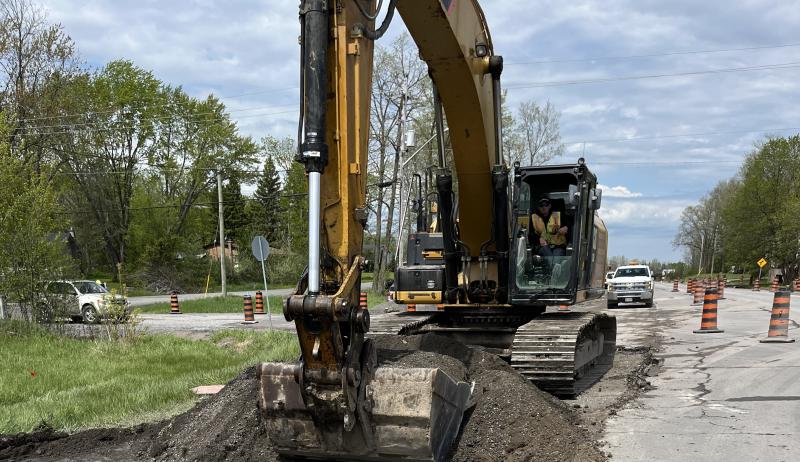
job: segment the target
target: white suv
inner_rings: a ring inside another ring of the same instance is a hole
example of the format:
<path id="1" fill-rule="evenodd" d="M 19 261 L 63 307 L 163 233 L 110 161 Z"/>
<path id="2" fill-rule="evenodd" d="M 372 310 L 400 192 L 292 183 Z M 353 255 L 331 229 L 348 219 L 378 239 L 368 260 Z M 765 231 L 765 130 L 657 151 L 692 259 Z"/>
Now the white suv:
<path id="1" fill-rule="evenodd" d="M 86 323 L 95 323 L 100 321 L 102 317 L 106 317 L 110 308 L 114 305 L 124 309 L 124 317 L 130 314 L 131 309 L 130 304 L 126 298 L 120 295 L 112 296 L 105 287 L 89 280 L 77 280 L 75 281 L 52 281 L 47 284 L 47 299 L 49 303 L 58 302 L 58 306 L 62 308 L 64 315 L 70 317 L 74 320 L 81 320 Z"/>
<path id="2" fill-rule="evenodd" d="M 652 273 L 649 267 L 645 265 L 629 265 L 619 267 L 615 272 L 612 280 L 608 283 L 607 302 L 608 309 L 617 307 L 619 303 L 642 303 L 647 307 L 652 307 L 653 303 L 653 280 Z"/>

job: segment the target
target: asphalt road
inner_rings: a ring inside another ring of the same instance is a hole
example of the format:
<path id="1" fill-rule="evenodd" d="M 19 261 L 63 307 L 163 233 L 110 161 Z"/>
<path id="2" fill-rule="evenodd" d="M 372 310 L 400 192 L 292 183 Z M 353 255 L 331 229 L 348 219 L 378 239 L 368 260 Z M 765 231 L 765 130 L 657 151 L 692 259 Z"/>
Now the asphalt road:
<path id="1" fill-rule="evenodd" d="M 170 295 L 158 295 L 154 296 L 145 296 L 129 297 L 129 301 L 133 307 L 141 306 L 159 303 L 165 303 L 170 301 Z M 179 300 L 193 300 L 211 297 L 217 297 L 222 296 L 222 292 L 217 292 L 206 294 L 201 293 L 189 294 L 179 294 Z M 287 297 L 293 293 L 294 288 L 287 288 L 283 289 L 269 289 L 265 295 L 272 296 L 278 296 Z M 249 291 L 242 291 L 228 292 L 228 295 L 242 296 L 248 294 L 254 294 L 254 290 Z M 373 286 L 371 282 L 365 282 L 361 284 L 363 289 L 369 289 Z"/>
<path id="2" fill-rule="evenodd" d="M 657 307 L 653 309 L 615 310 L 619 324 L 618 344 L 629 346 L 654 344 L 661 347 L 657 356 L 662 362 L 659 373 L 649 381 L 655 388 L 628 405 L 606 423 L 605 439 L 614 461 L 700 461 L 800 461 L 800 343 L 762 344 L 757 341 L 767 335 L 773 295 L 768 290 L 756 293 L 743 289 L 725 289 L 726 300 L 719 300 L 718 320 L 722 334 L 693 334 L 700 326 L 701 307 L 690 306 L 690 296 L 682 292 L 673 293 L 668 285 L 659 285 L 656 294 Z M 794 295 L 789 337 L 800 337 L 796 320 L 800 318 L 800 296 Z"/>

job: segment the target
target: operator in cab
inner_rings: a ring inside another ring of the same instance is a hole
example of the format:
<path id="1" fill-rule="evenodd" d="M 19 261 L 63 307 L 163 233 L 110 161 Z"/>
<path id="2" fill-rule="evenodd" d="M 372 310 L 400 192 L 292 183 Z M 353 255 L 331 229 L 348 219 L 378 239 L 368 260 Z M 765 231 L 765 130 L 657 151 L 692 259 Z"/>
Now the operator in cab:
<path id="1" fill-rule="evenodd" d="M 562 256 L 566 256 L 566 247 L 568 228 L 562 225 L 560 212 L 556 212 L 552 211 L 552 205 L 550 199 L 546 197 L 540 197 L 536 204 L 536 209 L 532 216 L 532 229 L 538 239 L 539 248 L 538 253 L 542 257 Z"/>

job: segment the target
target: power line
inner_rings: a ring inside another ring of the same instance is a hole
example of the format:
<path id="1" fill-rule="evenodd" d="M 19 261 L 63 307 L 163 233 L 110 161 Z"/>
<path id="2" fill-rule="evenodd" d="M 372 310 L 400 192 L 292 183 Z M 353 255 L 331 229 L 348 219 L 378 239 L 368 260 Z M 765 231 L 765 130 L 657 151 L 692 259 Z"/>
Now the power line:
<path id="1" fill-rule="evenodd" d="M 81 133 L 91 133 L 110 132 L 120 130 L 127 130 L 131 128 L 128 126 L 112 126 L 114 127 L 92 128 L 86 128 L 78 130 L 70 130 L 66 128 L 63 130 L 55 130 L 36 133 L 37 127 L 26 127 L 22 134 L 25 136 L 45 136 L 69 134 L 78 132 Z M 236 117 L 236 120 L 231 120 L 231 122 L 235 122 L 237 120 L 256 117 L 265 117 L 286 114 L 298 113 L 298 109 L 291 110 L 258 114 L 254 114 Z M 189 119 L 185 119 L 191 122 L 202 122 L 204 119 L 199 118 L 195 120 Z M 91 123 L 91 125 L 98 125 L 103 122 L 97 122 L 95 123 Z M 204 120 L 211 120 L 213 118 L 208 118 Z M 63 127 L 70 127 L 66 125 Z"/>
<path id="2" fill-rule="evenodd" d="M 97 210 L 99 211 L 85 210 L 78 210 L 67 212 L 56 212 L 55 215 L 93 214 L 98 213 L 118 212 L 125 211 L 139 211 L 158 210 L 178 208 L 184 207 L 184 204 L 175 204 L 171 205 L 147 206 L 140 207 L 116 208 Z M 256 201 L 259 199 L 253 198 L 243 198 L 238 200 L 223 200 L 223 204 L 234 204 Z M 294 193 L 292 194 L 281 194 L 276 196 L 282 198 L 298 198 L 307 197 L 308 193 Z M 218 202 L 206 202 L 202 203 L 194 203 L 188 206 L 191 208 L 196 207 L 212 207 L 218 205 Z"/>
<path id="3" fill-rule="evenodd" d="M 723 135 L 730 134 L 763 133 L 788 131 L 793 130 L 800 130 L 800 127 L 786 127 L 779 128 L 752 130 L 721 131 L 717 132 L 707 132 L 680 134 L 635 136 L 637 137 L 623 138 L 602 139 L 579 141 L 567 141 L 563 143 L 573 145 L 608 143 L 634 141 L 664 139 L 686 137 Z"/>
<path id="4" fill-rule="evenodd" d="M 506 86 L 507 89 L 516 89 L 537 88 L 561 86 L 588 84 L 647 79 L 701 75 L 708 74 L 729 73 L 768 70 L 775 70 L 792 69 L 800 67 L 800 62 L 787 62 L 789 63 L 772 64 L 768 65 L 731 68 L 725 68 L 702 71 L 694 71 L 678 73 L 615 77 L 579 80 L 571 80 L 540 82 L 535 82 L 530 84 Z"/>
<path id="5" fill-rule="evenodd" d="M 259 110 L 286 108 L 297 106 L 294 104 L 276 106 L 264 106 L 247 108 L 227 111 L 223 111 L 223 114 L 213 111 L 202 112 L 190 114 L 188 118 L 178 118 L 185 113 L 175 112 L 171 114 L 147 118 L 147 120 L 154 121 L 175 119 L 179 120 L 196 121 L 210 120 L 214 119 L 213 117 L 203 118 L 200 116 L 209 115 L 215 116 L 218 115 L 227 115 L 238 112 L 247 112 Z M 115 122 L 106 121 L 84 122 L 69 123 L 53 125 L 33 126 L 25 127 L 25 130 L 36 130 L 50 128 L 70 128 L 82 126 L 93 126 Z M 127 108 L 120 108 L 120 111 L 125 111 Z M 93 115 L 100 113 L 92 113 Z"/>
<path id="6" fill-rule="evenodd" d="M 591 58 L 560 59 L 550 60 L 542 60 L 523 62 L 507 62 L 503 65 L 524 65 L 547 64 L 562 63 L 585 62 L 613 60 L 622 60 L 683 55 L 708 54 L 715 53 L 745 51 L 754 51 L 758 50 L 796 47 L 800 46 L 800 43 L 749 47 L 701 50 L 694 50 L 633 55 L 595 57 Z"/>
<path id="7" fill-rule="evenodd" d="M 115 112 L 123 108 L 98 111 L 93 111 L 77 113 L 65 114 L 50 116 L 40 116 L 20 119 L 16 122 L 27 122 L 35 120 L 46 120 L 89 115 L 96 114 L 106 114 Z M 231 99 L 247 96 L 269 93 L 277 93 L 292 90 L 298 90 L 300 87 L 287 87 L 279 89 L 271 89 L 225 96 L 220 96 L 214 97 L 218 100 Z M 158 104 L 150 106 L 140 105 L 133 105 L 126 107 L 129 109 L 162 108 L 175 105 L 171 102 L 162 104 Z M 137 102 L 138 103 L 145 101 L 156 101 L 156 98 L 145 98 Z M 194 98 L 198 101 L 204 101 L 204 99 L 198 98 Z M 213 96 L 213 94 L 209 94 L 205 98 Z"/>

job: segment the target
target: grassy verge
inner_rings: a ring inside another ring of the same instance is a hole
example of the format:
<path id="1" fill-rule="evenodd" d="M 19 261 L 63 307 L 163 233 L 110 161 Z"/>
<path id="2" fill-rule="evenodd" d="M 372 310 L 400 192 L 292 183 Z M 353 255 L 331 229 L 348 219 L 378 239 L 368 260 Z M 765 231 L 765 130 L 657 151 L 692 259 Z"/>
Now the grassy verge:
<path id="1" fill-rule="evenodd" d="M 226 383 L 246 367 L 262 361 L 295 359 L 299 355 L 295 335 L 283 332 L 224 331 L 214 334 L 210 340 L 196 341 L 165 335 L 145 336 L 130 344 L 81 340 L 54 335 L 38 327 L 19 322 L 0 320 L 0 434 L 31 431 L 42 423 L 69 431 L 90 427 L 128 425 L 165 418 L 190 408 L 198 399 L 190 390 L 194 386 Z"/>
<path id="2" fill-rule="evenodd" d="M 243 298 L 240 296 L 229 296 L 227 297 L 211 297 L 204 299 L 180 301 L 180 310 L 184 313 L 243 313 Z M 145 305 L 137 308 L 140 313 L 150 314 L 169 313 L 170 309 L 169 303 L 156 303 L 158 304 Z M 269 296 L 269 308 L 273 314 L 282 314 L 284 297 L 274 296 Z M 386 301 L 385 296 L 368 291 L 368 307 L 374 307 Z M 265 299 L 265 304 L 264 309 L 267 310 L 267 303 Z M 255 309 L 255 299 L 253 299 L 254 307 Z"/>

